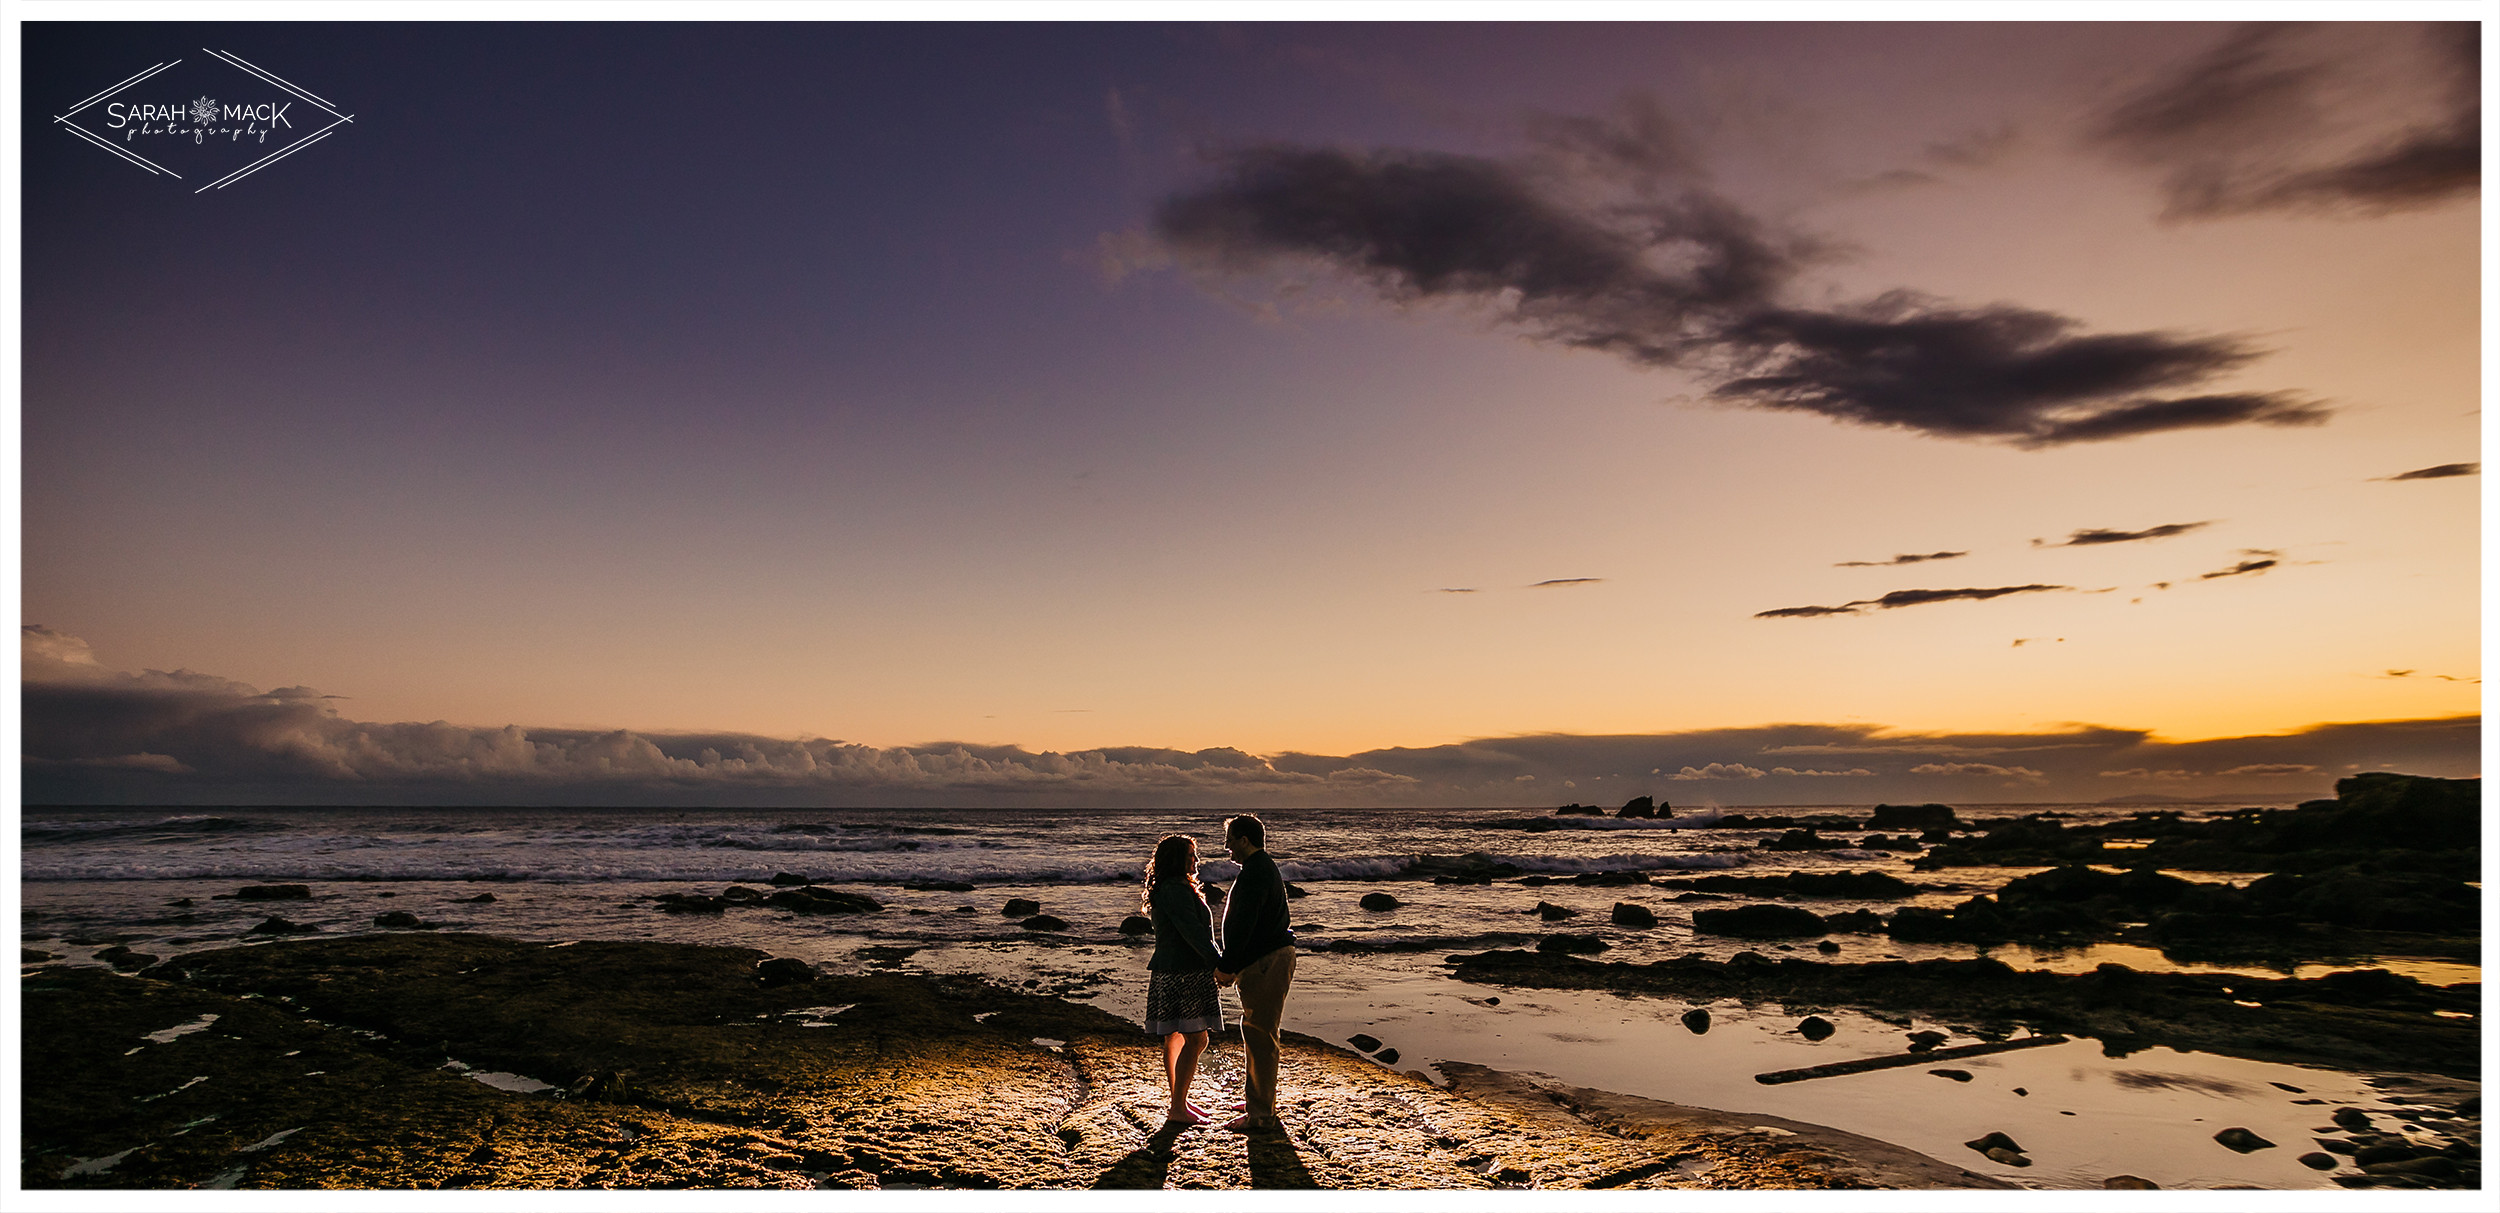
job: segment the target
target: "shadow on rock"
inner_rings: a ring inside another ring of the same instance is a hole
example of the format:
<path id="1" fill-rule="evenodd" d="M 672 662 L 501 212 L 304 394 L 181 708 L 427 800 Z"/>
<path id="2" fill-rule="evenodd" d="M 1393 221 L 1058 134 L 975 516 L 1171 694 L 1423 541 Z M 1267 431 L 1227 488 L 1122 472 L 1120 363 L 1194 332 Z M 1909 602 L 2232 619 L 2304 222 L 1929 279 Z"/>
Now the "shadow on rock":
<path id="1" fill-rule="evenodd" d="M 1099 1190 L 1159 1190 L 1164 1187 L 1174 1156 L 1174 1145 L 1185 1127 L 1167 1123 L 1149 1137 L 1147 1144 L 1121 1158 L 1101 1174 L 1090 1187 Z"/>
<path id="2" fill-rule="evenodd" d="M 1254 1132 L 1247 1135 L 1248 1167 L 1251 1187 L 1255 1189 L 1314 1189 L 1321 1187 L 1306 1167 L 1290 1138 L 1279 1129 Z"/>

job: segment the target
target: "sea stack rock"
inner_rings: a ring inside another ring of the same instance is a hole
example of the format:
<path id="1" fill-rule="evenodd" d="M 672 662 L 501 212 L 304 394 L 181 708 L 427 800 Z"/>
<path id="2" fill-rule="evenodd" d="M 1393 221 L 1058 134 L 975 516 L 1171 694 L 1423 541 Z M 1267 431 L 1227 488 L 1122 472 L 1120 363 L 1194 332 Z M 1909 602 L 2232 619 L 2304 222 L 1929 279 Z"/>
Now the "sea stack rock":
<path id="1" fill-rule="evenodd" d="M 1614 904 L 1610 912 L 1610 921 L 1615 925 L 1644 928 L 1655 926 L 1657 921 L 1654 912 L 1638 904 L 1618 902 Z"/>
<path id="2" fill-rule="evenodd" d="M 1652 797 L 1645 795 L 1631 799 L 1617 813 L 1618 818 L 1651 819 L 1657 817 L 1657 810 Z"/>
<path id="3" fill-rule="evenodd" d="M 1001 911 L 1003 917 L 1021 918 L 1038 914 L 1041 908 L 1037 901 L 1024 898 L 1012 898 L 1005 903 Z"/>

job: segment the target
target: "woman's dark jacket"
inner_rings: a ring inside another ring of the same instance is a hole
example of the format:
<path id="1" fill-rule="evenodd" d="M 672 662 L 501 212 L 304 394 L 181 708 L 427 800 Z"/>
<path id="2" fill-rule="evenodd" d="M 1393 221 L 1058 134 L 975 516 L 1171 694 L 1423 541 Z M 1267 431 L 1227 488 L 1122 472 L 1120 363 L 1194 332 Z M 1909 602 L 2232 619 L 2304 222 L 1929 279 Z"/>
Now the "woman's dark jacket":
<path id="1" fill-rule="evenodd" d="M 1219 954 L 1214 942 L 1211 912 L 1190 879 L 1158 880 L 1149 892 L 1150 915 L 1157 944 L 1147 966 L 1150 971 L 1212 971 L 1218 967 Z"/>

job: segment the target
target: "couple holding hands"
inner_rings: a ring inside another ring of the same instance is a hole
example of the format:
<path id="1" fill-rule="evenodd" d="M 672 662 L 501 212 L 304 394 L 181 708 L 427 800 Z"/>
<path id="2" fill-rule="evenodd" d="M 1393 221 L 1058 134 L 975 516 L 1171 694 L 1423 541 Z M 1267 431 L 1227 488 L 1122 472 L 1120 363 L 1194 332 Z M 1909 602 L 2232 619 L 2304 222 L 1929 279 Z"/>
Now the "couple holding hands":
<path id="1" fill-rule="evenodd" d="M 1145 906 L 1156 936 L 1145 1010 L 1146 1033 L 1164 1037 L 1165 1070 L 1170 1093 L 1166 1127 L 1183 1128 L 1209 1123 L 1210 1115 L 1187 1097 L 1210 1032 L 1224 1027 L 1218 986 L 1237 986 L 1247 1064 L 1240 1115 L 1221 1126 L 1240 1134 L 1280 1130 L 1276 1102 L 1281 1012 L 1296 966 L 1285 884 L 1273 859 L 1264 850 L 1264 824 L 1254 815 L 1227 819 L 1224 845 L 1241 868 L 1217 918 L 1196 878 L 1200 860 L 1195 839 L 1180 834 L 1162 837 L 1146 870 Z"/>

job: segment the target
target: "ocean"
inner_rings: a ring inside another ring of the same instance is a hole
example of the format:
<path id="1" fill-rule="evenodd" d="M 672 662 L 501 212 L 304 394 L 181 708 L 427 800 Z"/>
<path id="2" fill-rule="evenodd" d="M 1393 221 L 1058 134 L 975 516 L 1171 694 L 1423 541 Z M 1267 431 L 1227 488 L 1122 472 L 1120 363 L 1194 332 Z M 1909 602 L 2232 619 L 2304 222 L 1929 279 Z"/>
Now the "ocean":
<path id="1" fill-rule="evenodd" d="M 1281 873 L 1306 894 L 1290 903 L 1303 957 L 1286 1027 L 1337 1042 L 1364 1032 L 1399 1050 L 1394 1065 L 1429 1077 L 1440 1060 L 1541 1072 L 1581 1085 L 1689 1104 L 1789 1117 L 1864 1133 L 2031 1187 L 2097 1187 L 2108 1174 L 2138 1174 L 2170 1186 L 2332 1187 L 2285 1149 L 2238 1156 L 2204 1139 L 2221 1123 L 2299 1144 L 2318 1114 L 2282 1095 L 2282 1086 L 2373 1108 L 2383 1096 L 2360 1075 L 2153 1048 L 2112 1059 L 2087 1040 L 1970 1060 L 1981 1081 L 1952 1088 L 1914 1068 L 1770 1088 L 1755 1073 L 1900 1050 L 1904 1022 L 1827 1010 L 1839 1032 L 1818 1043 L 1797 1036 L 1789 1009 L 1720 1003 L 1704 1036 L 1679 1024 L 1685 1002 L 1590 992 L 1503 989 L 1455 981 L 1441 960 L 1453 954 L 1524 946 L 1558 930 L 1603 937 L 1609 961 L 1814 949 L 1695 934 L 1691 909 L 1654 887 L 1571 884 L 1569 877 L 1598 873 L 1781 875 L 1793 871 L 1884 871 L 1931 888 L 1909 899 L 1812 902 L 1816 912 L 1952 905 L 2035 869 L 1966 868 L 1911 874 L 1908 854 L 1861 850 L 1765 851 L 1778 829 L 1714 829 L 1718 811 L 1655 820 L 1549 815 L 1521 809 L 1293 809 L 1261 812 Z M 1146 944 L 1119 929 L 1138 908 L 1138 874 L 1161 835 L 1187 833 L 1219 857 L 1223 814 L 1174 810 L 945 810 L 32 808 L 21 820 L 22 945 L 59 963 L 100 964 L 95 953 L 118 945 L 152 957 L 267 941 L 252 929 L 274 913 L 318 936 L 374 931 L 377 915 L 405 911 L 432 928 L 536 940 L 647 939 L 750 947 L 830 968 L 975 973 L 1140 1017 Z M 2172 962 L 2153 949 L 2110 945 L 2064 949 L 1903 943 L 1881 936 L 1835 936 L 1841 961 L 1992 955 L 2017 967 L 2079 972 L 2111 960 L 2137 968 L 2309 976 L 2351 964 L 2280 970 Z M 887 907 L 877 914 L 805 916 L 758 905 L 717 914 L 664 912 L 654 898 L 744 886 L 766 891 L 777 874 L 866 894 Z M 2026 1171 L 1999 1166 L 1959 1145 L 1990 1131 L 2069 1144 Z M 2048 811 L 2076 822 L 2125 818 L 2136 806 L 1963 806 L 1966 822 Z M 2476 966 L 2422 958 L 2372 957 L 2371 962 L 2440 984 L 2480 980 Z M 1550 883 L 1434 883 L 1430 876 L 1494 865 Z M 1003 912 L 1009 899 L 1032 899 L 1065 929 L 1033 930 Z M 311 900 L 235 900 L 243 885 L 308 884 Z M 1866 805 L 1731 809 L 1751 815 L 1866 815 Z M 1654 927 L 1613 926 L 1610 907 L 1629 899 L 1656 913 Z M 1200 875 L 1222 883 L 1235 867 L 1217 858 Z M 1362 909 L 1370 892 L 1391 893 L 1395 909 Z M 1898 1115 L 1905 1098 L 1933 1109 L 1914 1119 Z M 1572 913 L 1553 921 L 1535 913 L 1540 902 Z"/>

